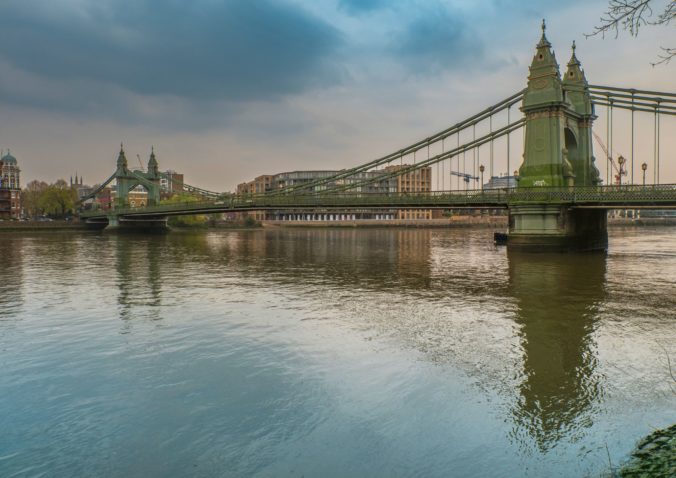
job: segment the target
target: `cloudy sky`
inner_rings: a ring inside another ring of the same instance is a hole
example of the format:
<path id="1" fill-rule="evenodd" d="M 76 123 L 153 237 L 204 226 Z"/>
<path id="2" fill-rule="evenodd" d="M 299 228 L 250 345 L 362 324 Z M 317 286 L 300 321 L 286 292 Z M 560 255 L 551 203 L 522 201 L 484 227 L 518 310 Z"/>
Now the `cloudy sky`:
<path id="1" fill-rule="evenodd" d="M 258 175 L 298 169 L 337 169 L 355 165 L 392 151 L 457 122 L 523 88 L 543 17 L 548 21 L 547 33 L 562 66 L 568 61 L 571 41 L 577 40 L 577 54 L 591 83 L 676 92 L 676 63 L 654 68 L 649 63 L 658 55 L 658 47 L 675 44 L 676 26 L 642 29 L 637 39 L 625 35 L 585 39 L 608 5 L 606 0 L 531 1 L 507 0 L 1 0 L 0 5 L 0 147 L 12 150 L 23 170 L 22 183 L 38 178 L 52 180 L 79 172 L 89 184 L 104 180 L 113 170 L 121 140 L 133 166 L 138 153 L 145 162 L 153 144 L 162 168 L 184 172 L 188 183 L 219 191 L 231 190 L 240 182 Z M 665 156 L 674 157 L 674 143 L 667 138 L 662 146 Z M 662 177 L 676 183 L 676 168 L 671 168 Z M 663 133 L 674 130 L 675 122 L 665 122 Z M 646 122 L 643 137 L 651 135 Z"/>

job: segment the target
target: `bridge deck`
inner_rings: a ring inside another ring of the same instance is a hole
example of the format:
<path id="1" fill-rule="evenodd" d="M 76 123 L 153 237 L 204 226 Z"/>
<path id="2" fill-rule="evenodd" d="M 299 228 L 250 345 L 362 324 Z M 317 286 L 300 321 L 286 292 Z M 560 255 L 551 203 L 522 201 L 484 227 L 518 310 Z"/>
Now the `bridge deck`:
<path id="1" fill-rule="evenodd" d="M 568 205 L 577 208 L 654 208 L 659 209 L 676 208 L 676 184 L 639 186 L 635 185 L 574 188 L 521 188 L 417 193 L 363 194 L 308 194 L 233 196 L 217 200 L 200 202 L 176 203 L 140 208 L 119 208 L 111 211 L 97 210 L 84 211 L 79 215 L 84 219 L 102 218 L 109 215 L 136 217 L 166 216 L 260 210 L 366 209 L 439 208 L 466 208 L 483 209 L 506 208 L 519 205 L 536 204 Z"/>

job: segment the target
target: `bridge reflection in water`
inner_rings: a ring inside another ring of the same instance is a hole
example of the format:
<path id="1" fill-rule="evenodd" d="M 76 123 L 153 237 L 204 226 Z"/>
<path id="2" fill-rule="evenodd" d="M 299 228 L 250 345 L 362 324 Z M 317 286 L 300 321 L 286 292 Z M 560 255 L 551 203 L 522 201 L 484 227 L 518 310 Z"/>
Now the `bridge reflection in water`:
<path id="1" fill-rule="evenodd" d="M 9 470 L 20 470 L 39 459 L 73 469 L 92 455 L 90 447 L 102 433 L 111 438 L 109 449 L 123 452 L 133 460 L 102 464 L 121 474 L 127 464 L 152 460 L 159 470 L 179 469 L 184 476 L 198 457 L 248 476 L 257 467 L 279 477 L 278 457 L 296 457 L 317 474 L 327 464 L 348 463 L 360 476 L 393 475 L 397 467 L 413 466 L 427 476 L 446 476 L 451 466 L 462 475 L 492 476 L 497 468 L 514 477 L 527 467 L 534 476 L 596 476 L 607 467 L 607 443 L 614 464 L 623 459 L 651 426 L 664 426 L 672 418 L 673 402 L 664 357 L 656 342 L 673 343 L 674 234 L 651 228 L 631 233 L 614 230 L 610 239 L 619 254 L 523 254 L 495 247 L 483 230 L 293 229 L 222 231 L 150 236 L 83 234 L 5 238 L 1 263 L 14 279 L 0 285 L 0 290 L 17 298 L 0 297 L 0 357 L 6 365 L 0 373 L 8 447 L 33 449 L 35 436 L 45 432 L 52 444 L 68 432 L 62 446 L 11 457 Z M 156 458 L 146 446 L 149 435 L 157 440 Z"/>
<path id="2" fill-rule="evenodd" d="M 597 354 L 594 333 L 598 318 L 598 310 L 605 297 L 606 254 L 522 254 L 510 251 L 508 255 L 510 292 L 517 301 L 518 307 L 515 320 L 519 326 L 519 335 L 523 350 L 523 380 L 519 388 L 520 397 L 513 410 L 516 427 L 512 432 L 519 441 L 525 441 L 520 436 L 525 430 L 543 451 L 555 446 L 561 439 L 592 423 L 595 408 L 603 394 L 602 379 L 597 372 Z"/>
<path id="3" fill-rule="evenodd" d="M 252 299 L 263 282 L 283 288 L 307 285 L 309 296 L 321 289 L 335 290 L 336 304 L 327 303 L 327 307 L 347 308 L 338 302 L 358 296 L 383 293 L 400 295 L 401 302 L 390 305 L 403 313 L 382 315 L 381 304 L 364 302 L 349 321 L 360 320 L 358 327 L 397 337 L 422 352 L 435 363 L 454 363 L 466 368 L 495 369 L 480 380 L 482 387 L 501 389 L 514 397 L 511 406 L 514 425 L 510 438 L 525 445 L 533 442 L 544 452 L 564 438 L 577 435 L 593 421 L 594 411 L 603 394 L 597 363 L 594 335 L 599 304 L 605 300 L 606 254 L 528 254 L 486 249 L 486 254 L 494 257 L 494 273 L 466 261 L 462 267 L 435 264 L 435 249 L 448 247 L 441 233 L 430 230 L 312 230 L 291 230 L 242 231 L 220 234 L 186 234 L 145 238 L 112 238 L 116 243 L 116 264 L 119 311 L 126 333 L 133 325 L 133 313 L 159 320 L 159 307 L 175 300 L 163 293 L 163 282 L 185 281 L 185 270 L 201 271 L 217 288 L 219 271 L 234 270 L 251 286 Z M 496 311 L 494 324 L 474 324 L 475 317 L 484 314 L 482 303 L 493 309 L 502 301 L 506 309 Z M 515 335 L 505 338 L 505 345 L 487 343 L 485 326 Z M 464 242 L 447 251 L 455 262 L 471 244 Z M 461 313 L 434 314 L 433 309 L 444 310 L 449 296 Z M 474 355 L 477 351 L 464 350 L 467 341 L 476 341 L 475 347 L 487 356 Z M 499 360 L 495 351 L 507 359 L 503 367 L 488 362 Z M 506 325 L 499 317 L 512 317 L 513 326 Z M 481 235 L 469 234 L 470 240 L 483 240 Z M 505 375 L 518 376 L 515 383 Z M 421 297 L 428 303 L 419 304 Z"/>

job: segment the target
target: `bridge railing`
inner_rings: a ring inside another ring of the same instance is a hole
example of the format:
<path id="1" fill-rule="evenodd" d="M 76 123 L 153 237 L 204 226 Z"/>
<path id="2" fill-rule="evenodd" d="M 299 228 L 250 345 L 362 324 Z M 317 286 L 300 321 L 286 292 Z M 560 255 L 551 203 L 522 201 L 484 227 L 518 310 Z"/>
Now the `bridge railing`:
<path id="1" fill-rule="evenodd" d="M 283 209 L 319 208 L 324 207 L 396 208 L 452 207 L 506 207 L 510 205 L 533 203 L 566 204 L 620 204 L 630 202 L 656 204 L 667 202 L 676 203 L 676 184 L 664 185 L 632 185 L 558 188 L 552 187 L 512 188 L 454 191 L 369 193 L 296 194 L 274 196 L 262 194 L 258 195 L 240 195 L 220 200 L 163 204 L 141 208 L 120 208 L 109 211 L 84 211 L 80 217 L 96 217 L 108 214 L 120 215 L 185 214 L 206 214 L 213 212 L 278 208 Z"/>

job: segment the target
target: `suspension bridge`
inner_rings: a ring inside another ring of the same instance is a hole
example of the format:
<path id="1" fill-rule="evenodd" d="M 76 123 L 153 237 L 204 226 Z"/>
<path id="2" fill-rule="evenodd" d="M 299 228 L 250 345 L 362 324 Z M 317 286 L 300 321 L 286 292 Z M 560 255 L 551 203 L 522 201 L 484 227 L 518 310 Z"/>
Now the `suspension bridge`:
<path id="1" fill-rule="evenodd" d="M 573 249 L 594 250 L 607 248 L 607 209 L 676 208 L 676 184 L 660 184 L 662 118 L 676 116 L 676 93 L 651 91 L 589 84 L 573 45 L 571 57 L 562 77 L 543 22 L 541 37 L 531 64 L 526 88 L 450 127 L 382 157 L 299 184 L 289 184 L 258 194 L 220 194 L 184 184 L 183 189 L 202 198 L 197 202 L 160 204 L 160 174 L 155 154 L 151 153 L 146 172 L 130 171 L 123 148 L 119 153 L 116 170 L 89 198 L 93 198 L 106 186 L 115 183 L 116 197 L 112 208 L 81 211 L 80 218 L 95 227 L 164 227 L 169 216 L 246 211 L 292 211 L 309 220 L 321 212 L 400 208 L 425 209 L 507 209 L 509 216 L 509 247 L 528 249 Z M 635 118 L 639 115 L 652 115 L 654 144 L 651 164 L 652 180 L 646 185 L 647 163 L 635 164 Z M 484 189 L 483 182 L 484 169 L 493 178 L 498 170 L 498 158 L 508 176 L 514 165 L 511 143 L 519 131 L 523 136 L 523 153 L 513 177 L 518 181 L 516 187 Z M 630 156 L 613 158 L 614 118 L 617 110 L 630 111 Z M 433 166 L 437 167 L 436 188 L 423 191 L 401 185 Z M 133 208 L 128 205 L 129 190 L 140 185 L 148 191 L 148 206 Z M 593 130 L 597 107 L 605 109 L 606 141 Z M 604 151 L 605 178 L 601 177 L 593 152 L 594 137 Z M 481 187 L 469 189 L 468 184 L 481 176 Z M 506 150 L 498 157 L 495 150 L 499 140 Z M 637 185 L 635 174 L 640 166 L 642 183 Z M 451 187 L 453 176 L 456 180 L 456 188 Z"/>

